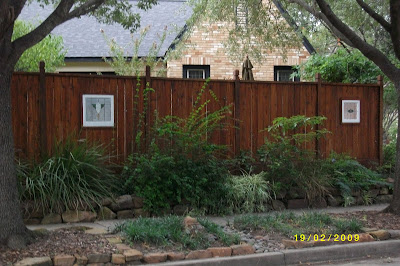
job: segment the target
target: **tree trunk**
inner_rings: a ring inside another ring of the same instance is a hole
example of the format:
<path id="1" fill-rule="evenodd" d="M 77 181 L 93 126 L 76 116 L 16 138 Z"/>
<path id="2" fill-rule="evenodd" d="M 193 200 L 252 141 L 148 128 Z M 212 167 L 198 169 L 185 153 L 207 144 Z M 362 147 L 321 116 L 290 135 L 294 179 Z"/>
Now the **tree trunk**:
<path id="1" fill-rule="evenodd" d="M 27 230 L 23 222 L 20 207 L 15 169 L 14 154 L 14 145 L 12 127 L 11 96 L 11 80 L 13 69 L 8 65 L 4 64 L 0 64 L 2 67 L 0 70 L 0 242 L 15 241 L 15 236 L 19 236 L 19 239 L 24 239 L 27 232 Z"/>
<path id="2" fill-rule="evenodd" d="M 385 211 L 388 212 L 394 213 L 399 215 L 400 213 L 400 122 L 398 122 L 397 136 L 396 151 L 396 156 L 395 177 L 395 181 L 393 191 L 393 199 L 389 206 Z M 399 115 L 400 113 L 400 81 L 393 81 L 396 88 L 397 93 L 398 109 Z"/>

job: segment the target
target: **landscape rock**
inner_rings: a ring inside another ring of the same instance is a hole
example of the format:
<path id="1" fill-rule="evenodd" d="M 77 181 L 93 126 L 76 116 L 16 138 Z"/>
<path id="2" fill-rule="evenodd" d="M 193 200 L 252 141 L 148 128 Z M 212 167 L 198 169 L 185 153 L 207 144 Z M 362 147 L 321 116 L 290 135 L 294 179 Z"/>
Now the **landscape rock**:
<path id="1" fill-rule="evenodd" d="M 170 261 L 175 261 L 184 260 L 185 258 L 185 254 L 181 252 L 172 252 L 167 254 L 167 259 Z"/>
<path id="2" fill-rule="evenodd" d="M 133 210 L 135 218 L 136 217 L 149 217 L 150 215 L 151 214 L 147 211 L 144 211 L 146 210 L 139 208 L 141 209 L 135 209 Z"/>
<path id="3" fill-rule="evenodd" d="M 124 264 L 126 263 L 125 256 L 122 254 L 112 254 L 111 262 L 114 264 Z"/>
<path id="4" fill-rule="evenodd" d="M 250 245 L 246 244 L 242 244 L 244 245 L 237 245 L 231 246 L 232 250 L 232 255 L 241 255 L 254 254 L 255 252 L 254 247 Z"/>
<path id="5" fill-rule="evenodd" d="M 102 198 L 101 205 L 101 206 L 106 207 L 110 206 L 113 202 L 114 201 L 110 198 L 104 198 L 103 200 Z"/>
<path id="6" fill-rule="evenodd" d="M 355 243 L 362 242 L 360 243 L 365 242 L 370 242 L 374 241 L 374 238 L 368 233 L 361 233 L 356 235 L 359 235 L 359 240 L 357 241 L 354 240 L 356 234 L 353 234 L 353 240 L 350 242 L 357 242 Z"/>
<path id="7" fill-rule="evenodd" d="M 90 228 L 92 229 L 85 230 L 86 235 L 87 234 L 96 235 L 104 235 L 108 233 L 108 231 L 104 228 Z"/>
<path id="8" fill-rule="evenodd" d="M 131 209 L 134 207 L 132 199 L 133 198 L 129 195 L 123 195 L 119 197 L 110 205 L 110 209 L 115 212 L 117 212 L 123 210 Z"/>
<path id="9" fill-rule="evenodd" d="M 304 199 L 290 199 L 292 200 L 288 200 L 288 209 L 299 209 L 308 208 L 308 200 Z"/>
<path id="10" fill-rule="evenodd" d="M 107 263 L 111 261 L 111 255 L 109 254 L 97 253 L 87 254 L 88 261 L 89 265 L 91 263 Z"/>
<path id="11" fill-rule="evenodd" d="M 331 196 L 333 197 L 328 197 L 328 205 L 333 207 L 337 207 L 342 205 L 344 202 L 343 198 L 340 196 Z"/>
<path id="12" fill-rule="evenodd" d="M 92 222 L 96 219 L 97 215 L 96 213 L 87 211 L 67 210 L 62 215 L 62 219 L 64 223 L 68 223 L 85 222 Z"/>
<path id="13" fill-rule="evenodd" d="M 304 199 L 306 196 L 306 194 L 304 190 L 300 188 L 296 187 L 288 191 L 287 195 L 288 199 Z"/>
<path id="14" fill-rule="evenodd" d="M 389 193 L 389 189 L 386 187 L 384 187 L 380 189 L 379 194 L 384 195 L 388 195 Z"/>
<path id="15" fill-rule="evenodd" d="M 150 253 L 145 255 L 144 254 L 142 261 L 146 263 L 158 263 L 165 262 L 167 259 L 167 254 L 165 253 Z"/>
<path id="16" fill-rule="evenodd" d="M 278 210 L 276 211 L 284 210 L 286 209 L 285 205 L 282 201 L 278 200 L 272 200 L 272 206 L 273 210 Z"/>
<path id="17" fill-rule="evenodd" d="M 209 250 L 211 252 L 213 257 L 228 257 L 232 255 L 232 248 L 230 247 L 214 247 L 206 249 Z"/>
<path id="18" fill-rule="evenodd" d="M 124 210 L 122 211 L 118 211 L 117 214 L 117 218 L 120 219 L 129 219 L 134 217 L 133 211 L 131 210 Z"/>
<path id="19" fill-rule="evenodd" d="M 393 197 L 393 195 L 380 195 L 376 197 L 375 202 L 376 203 L 390 203 L 392 201 Z"/>
<path id="20" fill-rule="evenodd" d="M 189 210 L 189 205 L 176 205 L 175 207 L 174 205 L 173 212 L 174 214 L 180 216 L 185 215 Z"/>
<path id="21" fill-rule="evenodd" d="M 33 258 L 26 258 L 13 265 L 15 266 L 51 266 L 53 265 L 52 261 L 50 257 L 37 257 Z"/>
<path id="22" fill-rule="evenodd" d="M 62 218 L 60 214 L 51 213 L 47 215 L 42 219 L 41 224 L 55 224 L 62 223 Z"/>
<path id="23" fill-rule="evenodd" d="M 390 238 L 390 233 L 388 231 L 384 230 L 376 230 L 378 231 L 375 231 L 367 232 L 376 239 L 381 240 L 386 240 Z"/>
<path id="24" fill-rule="evenodd" d="M 78 254 L 75 254 L 74 256 L 76 259 L 76 265 L 86 265 L 88 262 L 88 258 L 86 256 L 82 256 Z"/>
<path id="25" fill-rule="evenodd" d="M 144 204 L 144 198 L 132 195 L 133 206 L 135 209 L 139 209 L 143 208 Z"/>
<path id="26" fill-rule="evenodd" d="M 118 216 L 112 210 L 107 207 L 101 207 L 98 213 L 97 219 L 100 220 L 111 220 L 116 218 Z"/>
<path id="27" fill-rule="evenodd" d="M 119 252 L 124 253 L 124 251 L 128 250 L 132 250 L 131 249 L 128 245 L 124 244 L 115 244 L 116 247 Z"/>
<path id="28" fill-rule="evenodd" d="M 373 198 L 375 198 L 379 195 L 380 191 L 379 189 L 372 189 L 368 191 L 369 196 Z"/>
<path id="29" fill-rule="evenodd" d="M 198 222 L 196 218 L 193 218 L 189 216 L 188 216 L 184 218 L 183 223 L 183 224 L 186 234 L 195 235 L 201 232 L 204 232 L 204 227 Z"/>
<path id="30" fill-rule="evenodd" d="M 120 237 L 116 236 L 115 237 L 113 236 L 111 237 L 106 237 L 107 241 L 111 244 L 122 244 L 122 239 Z M 128 248 L 129 250 L 129 247 Z"/>
<path id="31" fill-rule="evenodd" d="M 200 259 L 211 258 L 212 256 L 212 255 L 211 251 L 207 250 L 194 250 L 196 251 L 191 251 L 186 257 L 187 260 L 194 259 Z"/>
<path id="32" fill-rule="evenodd" d="M 325 208 L 327 207 L 327 203 L 325 199 L 326 198 L 320 197 L 319 197 L 315 199 L 314 200 L 311 205 L 314 208 Z"/>
<path id="33" fill-rule="evenodd" d="M 73 266 L 75 261 L 75 257 L 70 255 L 56 255 L 53 260 L 54 266 Z"/>
<path id="34" fill-rule="evenodd" d="M 388 230 L 389 234 L 390 234 L 390 238 L 393 239 L 400 239 L 400 230 Z"/>
<path id="35" fill-rule="evenodd" d="M 125 250 L 123 253 L 125 257 L 127 263 L 128 262 L 137 261 L 142 259 L 143 257 L 143 253 L 135 249 L 128 249 L 130 250 Z"/>

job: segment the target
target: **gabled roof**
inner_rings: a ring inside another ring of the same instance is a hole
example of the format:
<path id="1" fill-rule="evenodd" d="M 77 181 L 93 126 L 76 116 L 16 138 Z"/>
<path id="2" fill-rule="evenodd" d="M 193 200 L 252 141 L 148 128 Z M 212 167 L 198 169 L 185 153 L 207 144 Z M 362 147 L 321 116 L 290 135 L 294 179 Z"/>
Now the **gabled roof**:
<path id="1" fill-rule="evenodd" d="M 128 56 L 133 43 L 131 33 L 117 24 L 111 25 L 100 23 L 93 17 L 83 16 L 83 17 L 70 20 L 55 28 L 52 33 L 63 36 L 64 46 L 67 49 L 66 60 L 83 59 L 86 61 L 94 60 L 93 61 L 101 60 L 102 57 L 110 57 L 109 47 L 101 32 L 101 28 L 109 39 L 113 38 L 120 46 L 128 48 L 126 51 Z M 191 17 L 192 11 L 186 4 L 186 0 L 159 0 L 157 5 L 147 11 L 140 10 L 136 6 L 136 1 L 131 1 L 134 6 L 134 12 L 141 14 L 141 29 L 150 25 L 150 29 L 145 37 L 139 50 L 139 56 L 146 56 L 150 48 L 154 42 L 159 44 L 160 36 L 163 32 L 166 25 L 171 33 L 167 36 L 159 52 L 158 56 L 163 57 L 182 29 L 185 25 L 187 19 Z M 18 19 L 35 23 L 43 21 L 54 9 L 50 6 L 40 7 L 38 3 L 34 2 L 23 9 Z M 136 40 L 140 35 L 139 30 L 133 35 Z"/>

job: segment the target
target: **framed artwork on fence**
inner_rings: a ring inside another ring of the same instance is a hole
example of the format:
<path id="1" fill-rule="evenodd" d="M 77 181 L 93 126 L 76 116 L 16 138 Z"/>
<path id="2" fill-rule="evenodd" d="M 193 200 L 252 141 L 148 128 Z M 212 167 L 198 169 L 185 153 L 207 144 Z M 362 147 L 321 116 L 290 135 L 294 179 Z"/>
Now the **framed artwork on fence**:
<path id="1" fill-rule="evenodd" d="M 112 95 L 83 94 L 82 97 L 83 119 L 83 127 L 114 127 L 114 96 Z"/>
<path id="2" fill-rule="evenodd" d="M 342 100 L 342 123 L 360 123 L 360 109 L 361 111 L 360 104 L 360 100 Z"/>

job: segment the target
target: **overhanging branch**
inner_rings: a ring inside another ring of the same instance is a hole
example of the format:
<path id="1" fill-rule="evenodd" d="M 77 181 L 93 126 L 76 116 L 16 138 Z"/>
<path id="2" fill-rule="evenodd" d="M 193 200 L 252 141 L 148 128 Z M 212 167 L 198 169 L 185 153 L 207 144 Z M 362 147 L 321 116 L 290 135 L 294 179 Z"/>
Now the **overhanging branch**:
<path id="1" fill-rule="evenodd" d="M 364 11 L 371 17 L 381 25 L 386 31 L 390 32 L 391 30 L 391 24 L 384 19 L 384 17 L 383 17 L 377 13 L 366 3 L 362 0 L 356 0 L 357 2 Z"/>

